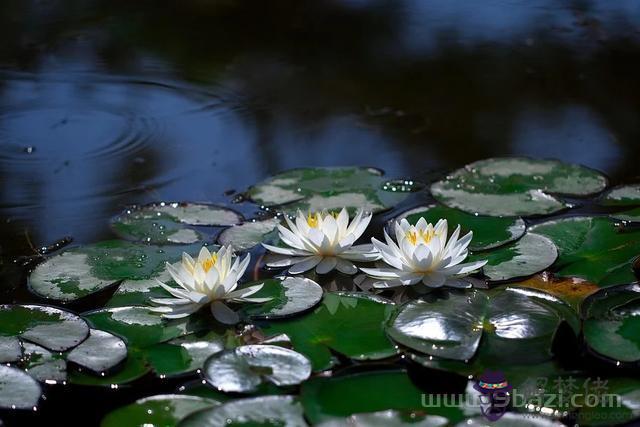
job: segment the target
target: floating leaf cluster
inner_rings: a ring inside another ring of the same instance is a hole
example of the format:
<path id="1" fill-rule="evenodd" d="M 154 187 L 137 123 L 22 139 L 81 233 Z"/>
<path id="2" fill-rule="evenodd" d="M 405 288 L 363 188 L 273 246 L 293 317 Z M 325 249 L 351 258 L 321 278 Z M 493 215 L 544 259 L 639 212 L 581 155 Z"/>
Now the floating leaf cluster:
<path id="1" fill-rule="evenodd" d="M 11 304 L 0 306 L 0 408 L 30 411 L 44 406 L 42 397 L 69 383 L 74 387 L 134 387 L 153 377 L 159 391 L 114 410 L 102 420 L 103 427 L 138 425 L 189 426 L 251 425 L 304 426 L 415 426 L 486 425 L 479 409 L 463 398 L 454 405 L 424 408 L 424 398 L 437 395 L 442 386 L 465 395 L 484 370 L 502 370 L 514 388 L 531 390 L 526 405 L 512 408 L 500 422 L 519 426 L 531 421 L 526 412 L 539 412 L 535 425 L 553 426 L 580 421 L 580 425 L 606 425 L 640 418 L 640 323 L 640 294 L 635 267 L 640 252 L 640 231 L 637 227 L 640 193 L 638 184 L 607 188 L 608 178 L 595 170 L 556 161 L 519 158 L 498 158 L 475 162 L 432 182 L 386 179 L 378 169 L 355 167 L 294 169 L 271 177 L 249 188 L 239 207 L 217 206 L 205 203 L 163 202 L 128 208 L 110 222 L 118 239 L 76 246 L 47 257 L 29 272 L 28 289 L 47 304 Z M 417 285 L 388 288 L 371 285 L 371 277 L 350 275 L 357 269 L 384 269 L 377 256 L 365 257 L 340 270 L 282 271 L 291 264 L 270 262 L 262 245 L 284 249 L 281 227 L 300 210 L 313 227 L 317 211 L 338 214 L 342 208 L 353 218 L 359 210 L 374 213 L 370 225 L 348 244 L 368 244 L 393 232 L 394 222 L 405 220 L 412 226 L 446 219 L 451 229 L 460 224 L 460 237 L 472 232 L 464 261 L 484 266 L 468 276 L 460 290 Z M 172 298 L 162 284 L 178 287 L 165 266 L 181 262 L 183 252 L 195 256 L 204 245 L 212 252 L 225 245 L 253 259 L 237 287 L 256 289 L 260 304 L 231 303 L 240 322 L 232 326 L 218 322 L 205 306 L 182 318 L 167 318 L 154 310 L 154 300 Z M 558 379 L 592 380 L 595 365 L 621 404 L 617 408 L 588 407 L 575 398 L 570 406 L 542 405 L 536 399 Z M 549 380 L 543 388 L 531 384 L 537 377 Z M 577 206 L 584 206 L 579 215 L 572 213 Z"/>

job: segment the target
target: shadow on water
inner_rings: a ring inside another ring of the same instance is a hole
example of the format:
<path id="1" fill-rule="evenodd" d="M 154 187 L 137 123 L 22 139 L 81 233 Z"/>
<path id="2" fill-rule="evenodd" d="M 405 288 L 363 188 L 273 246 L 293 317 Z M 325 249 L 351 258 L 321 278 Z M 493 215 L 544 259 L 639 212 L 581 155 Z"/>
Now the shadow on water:
<path id="1" fill-rule="evenodd" d="M 481 7 L 470 3 L 426 0 L 346 0 L 257 2 L 241 1 L 105 1 L 8 0 L 0 3 L 0 182 L 0 251 L 4 301 L 11 301 L 16 278 L 8 259 L 33 253 L 33 249 L 71 235 L 78 244 L 110 237 L 106 220 L 128 204 L 162 200 L 230 201 L 225 190 L 241 190 L 274 172 L 297 166 L 369 165 L 383 168 L 392 177 L 450 170 L 468 162 L 493 156 L 518 155 L 561 158 L 606 171 L 616 181 L 638 180 L 637 161 L 640 156 L 640 5 L 634 1 L 580 0 L 490 1 Z"/>

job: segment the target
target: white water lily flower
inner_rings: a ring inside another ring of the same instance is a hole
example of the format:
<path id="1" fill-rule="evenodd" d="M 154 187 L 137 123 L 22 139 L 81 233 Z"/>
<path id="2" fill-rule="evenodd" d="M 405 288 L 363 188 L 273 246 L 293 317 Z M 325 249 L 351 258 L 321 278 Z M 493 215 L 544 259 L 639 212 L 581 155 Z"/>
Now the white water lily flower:
<path id="1" fill-rule="evenodd" d="M 173 319 L 185 317 L 197 311 L 205 305 L 209 305 L 213 316 L 222 323 L 231 324 L 238 323 L 239 315 L 226 305 L 226 302 L 246 302 L 259 303 L 268 301 L 272 298 L 253 298 L 249 297 L 263 288 L 261 284 L 240 289 L 236 289 L 239 281 L 250 262 L 250 255 L 246 256 L 242 261 L 233 255 L 231 248 L 226 246 L 212 254 L 206 247 L 202 247 L 196 261 L 185 252 L 182 256 L 182 262 L 176 269 L 172 264 L 166 263 L 167 271 L 180 288 L 171 287 L 158 280 L 159 285 L 176 298 L 151 298 L 152 302 L 160 306 L 150 309 L 162 313 L 164 318 Z"/>
<path id="2" fill-rule="evenodd" d="M 325 212 L 305 215 L 298 211 L 294 222 L 285 216 L 288 228 L 282 225 L 278 225 L 279 237 L 288 247 L 284 248 L 263 244 L 264 247 L 275 254 L 284 255 L 280 260 L 267 263 L 271 267 L 280 267 L 291 266 L 288 273 L 299 274 L 314 268 L 318 274 L 325 274 L 335 269 L 346 274 L 355 274 L 358 270 L 352 261 L 367 262 L 379 259 L 379 255 L 372 245 L 368 244 L 354 246 L 353 244 L 364 232 L 373 216 L 369 213 L 365 215 L 362 210 L 358 211 L 350 224 L 347 209 L 343 208 L 337 215 Z"/>
<path id="3" fill-rule="evenodd" d="M 421 217 L 415 226 L 410 225 L 406 219 L 394 223 L 396 242 L 384 230 L 386 244 L 373 238 L 372 243 L 379 250 L 383 260 L 392 268 L 360 268 L 363 272 L 378 280 L 373 286 L 380 288 L 413 285 L 421 282 L 426 286 L 434 288 L 443 286 L 460 287 L 470 287 L 469 283 L 459 278 L 471 273 L 485 265 L 487 261 L 482 261 L 463 263 L 468 254 L 467 248 L 472 238 L 472 231 L 459 239 L 460 227 L 459 225 L 447 241 L 448 225 L 445 219 L 439 220 L 435 227 Z"/>

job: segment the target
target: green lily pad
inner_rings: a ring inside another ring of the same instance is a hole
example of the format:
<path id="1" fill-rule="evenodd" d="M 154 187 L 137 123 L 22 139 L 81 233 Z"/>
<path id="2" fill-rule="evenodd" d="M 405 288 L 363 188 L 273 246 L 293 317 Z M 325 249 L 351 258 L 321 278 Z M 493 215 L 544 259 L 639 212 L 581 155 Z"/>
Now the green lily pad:
<path id="1" fill-rule="evenodd" d="M 556 260 L 558 256 L 558 251 L 555 245 L 549 238 L 530 232 L 525 234 L 522 238 L 514 242 L 486 253 L 485 252 L 473 254 L 469 257 L 469 261 L 488 260 L 487 264 L 482 269 L 484 274 L 491 281 L 503 281 L 532 275 L 541 271 L 551 266 Z"/>
<path id="2" fill-rule="evenodd" d="M 235 250 L 240 251 L 247 250 L 265 241 L 276 229 L 276 227 L 280 222 L 280 218 L 270 218 L 265 220 L 247 222 L 227 228 L 218 236 L 218 243 L 221 245 L 231 245 Z"/>
<path id="3" fill-rule="evenodd" d="M 469 246 L 470 250 L 474 251 L 492 249 L 518 239 L 526 232 L 526 226 L 524 222 L 521 218 L 501 218 L 497 217 L 473 215 L 460 210 L 434 204 L 415 208 L 402 214 L 399 219 L 405 218 L 410 224 L 415 225 L 422 216 L 426 221 L 434 224 L 440 219 L 447 219 L 451 231 L 459 224 L 461 228 L 461 236 L 473 230 L 473 238 Z"/>
<path id="4" fill-rule="evenodd" d="M 337 167 L 333 168 L 305 168 L 289 170 L 271 177 L 249 189 L 247 195 L 255 202 L 267 207 L 278 206 L 278 210 L 293 214 L 297 210 L 307 211 L 332 210 L 346 208 L 351 212 L 361 208 L 366 211 L 377 212 L 390 208 L 406 198 L 408 193 L 389 189 L 385 190 L 385 182 L 380 171 L 371 168 L 357 167 Z"/>
<path id="5" fill-rule="evenodd" d="M 112 240 L 70 249 L 49 258 L 34 269 L 29 278 L 29 288 L 36 294 L 42 297 L 67 302 L 73 301 L 101 290 L 119 281 L 127 279 L 136 280 L 152 279 L 164 271 L 166 262 L 174 262 L 179 260 L 183 250 L 190 252 L 196 252 L 200 247 L 151 246 L 116 240 Z"/>
<path id="6" fill-rule="evenodd" d="M 498 360 L 503 360 L 509 363 L 543 361 L 551 358 L 551 347 L 557 329 L 565 319 L 577 330 L 579 326 L 577 318 L 566 304 L 551 295 L 542 292 L 517 288 L 504 288 L 486 292 L 475 290 L 468 292 L 452 292 L 442 295 L 433 295 L 430 300 L 409 301 L 389 323 L 388 334 L 395 341 L 410 348 L 433 356 L 464 361 L 471 359 L 477 352 L 482 338 L 485 345 L 485 353 Z"/>
<path id="7" fill-rule="evenodd" d="M 212 408 L 193 413 L 180 422 L 179 427 L 208 427 L 257 425 L 267 427 L 307 427 L 302 407 L 295 397 L 282 395 L 280 396 L 266 396 L 234 400 Z"/>
<path id="8" fill-rule="evenodd" d="M 265 381 L 281 386 L 297 385 L 307 379 L 311 373 L 311 363 L 305 356 L 292 350 L 272 345 L 246 345 L 217 354 L 209 358 L 205 364 L 204 371 L 204 378 L 219 391 L 246 393 L 254 391 Z"/>
<path id="9" fill-rule="evenodd" d="M 395 355 L 397 350 L 384 333 L 384 325 L 396 306 L 391 302 L 377 297 L 354 293 L 326 293 L 321 304 L 311 312 L 295 318 L 271 321 L 260 326 L 266 335 L 285 334 L 289 336 L 295 350 L 305 355 L 311 360 L 314 371 L 324 370 L 333 366 L 336 362 L 330 351 L 334 351 L 356 360 L 377 360 Z"/>
<path id="10" fill-rule="evenodd" d="M 32 410 L 36 408 L 43 392 L 38 382 L 29 375 L 20 369 L 4 365 L 0 365 L 0 408 L 7 409 L 13 409 Z"/>
<path id="11" fill-rule="evenodd" d="M 613 188 L 606 193 L 601 200 L 601 204 L 607 206 L 636 206 L 640 205 L 640 184 L 634 184 L 630 185 L 624 185 Z"/>
<path id="12" fill-rule="evenodd" d="M 271 279 L 264 281 L 263 288 L 251 296 L 263 298 L 266 297 L 273 299 L 265 303 L 259 304 L 247 304 L 241 309 L 244 315 L 252 319 L 276 319 L 288 317 L 305 311 L 317 305 L 322 298 L 323 294 L 322 287 L 312 280 L 304 277 L 286 277 L 281 279 Z"/>
<path id="13" fill-rule="evenodd" d="M 545 418 L 541 416 L 533 417 L 529 415 L 507 412 L 498 421 L 488 421 L 486 417 L 482 416 L 477 416 L 463 421 L 457 424 L 456 427 L 539 427 L 561 427 L 566 425 L 560 422 Z"/>
<path id="14" fill-rule="evenodd" d="M 354 414 L 346 418 L 339 418 L 322 422 L 317 427 L 349 427 L 353 426 L 364 427 L 443 427 L 448 425 L 449 421 L 444 417 L 436 415 L 426 415 L 415 413 L 406 414 L 395 410 L 385 410 L 376 412 L 368 413 Z"/>
<path id="15" fill-rule="evenodd" d="M 616 220 L 624 221 L 629 222 L 640 222 L 640 207 L 626 210 L 616 213 L 610 215 L 610 217 Z"/>
<path id="16" fill-rule="evenodd" d="M 81 385 L 109 387 L 115 389 L 123 385 L 128 384 L 144 376 L 149 373 L 150 369 L 142 351 L 135 348 L 129 348 L 126 360 L 123 366 L 115 372 L 108 375 L 96 374 L 90 371 L 71 371 L 69 374 L 69 381 L 73 384 Z"/>
<path id="17" fill-rule="evenodd" d="M 552 194 L 559 194 L 577 196 L 585 196 L 601 192 L 607 186 L 607 179 L 598 172 L 579 165 L 567 164 L 553 160 L 538 160 L 523 158 L 493 158 L 472 163 L 456 171 L 442 180 L 434 183 L 431 187 L 431 192 L 436 199 L 447 206 L 460 209 L 473 214 L 497 216 L 520 216 L 552 214 L 569 206 Z"/>
<path id="18" fill-rule="evenodd" d="M 177 203 L 156 203 L 126 210 L 111 220 L 111 228 L 121 237 L 131 240 L 156 244 L 190 244 L 203 240 L 200 232 L 187 226 L 229 226 L 241 223 L 243 218 L 239 213 L 227 208 L 212 205 L 191 203 Z"/>
<path id="19" fill-rule="evenodd" d="M 584 322 L 584 338 L 589 347 L 598 353 L 615 361 L 628 362 L 640 362 L 640 285 L 631 285 L 620 288 L 602 290 L 587 299 L 586 308 L 587 318 Z"/>
<path id="20" fill-rule="evenodd" d="M 595 405 L 588 405 L 586 399 L 578 400 L 581 406 L 578 410 L 576 419 L 580 426 L 603 426 L 620 425 L 637 420 L 640 416 L 640 381 L 636 378 L 623 377 L 611 378 L 604 378 L 596 377 L 595 379 L 589 378 L 591 385 L 590 393 L 599 397 L 599 404 Z"/>
<path id="21" fill-rule="evenodd" d="M 19 361 L 22 356 L 22 346 L 20 341 L 17 337 L 13 336 L 0 336 L 0 363 L 10 363 Z"/>
<path id="22" fill-rule="evenodd" d="M 24 354 L 22 363 L 27 373 L 40 382 L 45 382 L 49 384 L 62 383 L 66 381 L 67 377 L 67 366 L 63 357 L 58 353 L 53 353 L 42 347 L 31 343 L 23 342 Z"/>
<path id="23" fill-rule="evenodd" d="M 558 248 L 559 257 L 555 265 L 558 275 L 566 277 L 580 277 L 601 287 L 630 283 L 636 280 L 632 266 L 633 262 L 640 254 L 640 230 L 625 230 L 617 228 L 612 220 L 602 217 L 571 217 L 562 219 L 550 221 L 531 227 L 531 231 L 545 236 L 552 240 Z"/>
<path id="24" fill-rule="evenodd" d="M 185 417 L 195 412 L 218 405 L 220 403 L 213 399 L 199 397 L 195 396 L 172 394 L 165 394 L 152 396 L 140 399 L 129 405 L 117 409 L 109 413 L 101 422 L 101 427 L 145 426 L 174 427 Z"/>
<path id="25" fill-rule="evenodd" d="M 173 339 L 164 343 L 157 344 L 146 349 L 146 355 L 156 374 L 162 376 L 171 376 L 180 375 L 196 371 L 202 369 L 205 361 L 212 355 L 222 351 L 225 347 L 223 337 L 216 332 L 211 331 L 204 334 L 191 334 Z"/>
<path id="26" fill-rule="evenodd" d="M 49 350 L 60 352 L 71 348 L 82 342 L 89 333 L 89 327 L 83 319 L 69 312 L 53 307 L 37 305 L 0 305 L 0 335 L 7 336 L 15 336 L 39 345 Z"/>
<path id="27" fill-rule="evenodd" d="M 97 329 L 103 330 L 124 338 L 129 346 L 143 348 L 191 333 L 202 330 L 212 325 L 211 316 L 201 316 L 195 315 L 180 319 L 168 320 L 163 319 L 161 314 L 151 311 L 149 307 L 141 307 L 134 306 L 130 307 L 105 308 L 85 313 L 84 318 Z"/>
<path id="28" fill-rule="evenodd" d="M 127 348 L 123 340 L 113 334 L 100 330 L 92 329 L 88 338 L 82 343 L 71 351 L 67 356 L 67 360 L 75 363 L 94 372 L 99 374 L 109 370 L 115 367 L 123 361 L 127 356 Z"/>
<path id="29" fill-rule="evenodd" d="M 423 399 L 424 392 L 413 384 L 406 371 L 396 369 L 367 372 L 328 377 L 316 377 L 303 384 L 300 398 L 303 405 L 308 419 L 314 425 L 324 421 L 330 421 L 337 417 L 345 417 L 355 414 L 367 413 L 387 410 L 424 412 Z M 443 416 L 452 422 L 460 421 L 463 417 L 463 412 L 457 407 L 441 407 L 428 408 L 428 414 L 432 416 L 436 415 Z"/>

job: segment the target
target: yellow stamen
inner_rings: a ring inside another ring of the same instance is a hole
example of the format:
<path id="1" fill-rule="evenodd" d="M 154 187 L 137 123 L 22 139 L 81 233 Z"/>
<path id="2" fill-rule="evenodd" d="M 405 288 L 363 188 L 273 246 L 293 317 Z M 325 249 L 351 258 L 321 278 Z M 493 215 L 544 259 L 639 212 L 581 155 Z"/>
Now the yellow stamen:
<path id="1" fill-rule="evenodd" d="M 202 262 L 202 266 L 205 272 L 207 272 L 216 264 L 218 257 L 217 252 L 216 254 L 212 254 L 210 258 L 205 260 Z"/>
<path id="2" fill-rule="evenodd" d="M 314 228 L 318 227 L 318 224 L 320 216 L 319 213 L 314 213 L 316 214 L 309 213 L 307 217 L 307 221 L 308 225 L 312 228 Z"/>
<path id="3" fill-rule="evenodd" d="M 417 233 L 414 231 L 407 231 L 406 234 L 407 239 L 411 242 L 412 245 L 416 245 L 417 241 Z"/>
<path id="4" fill-rule="evenodd" d="M 431 230 L 427 229 L 428 230 L 420 231 L 420 236 L 423 240 L 424 242 L 428 244 L 435 234 L 435 230 Z"/>

